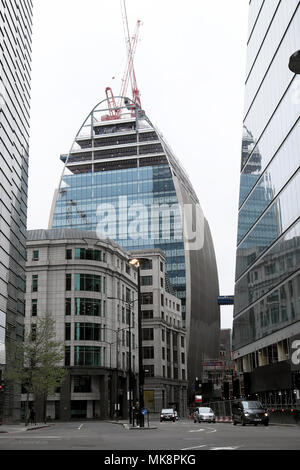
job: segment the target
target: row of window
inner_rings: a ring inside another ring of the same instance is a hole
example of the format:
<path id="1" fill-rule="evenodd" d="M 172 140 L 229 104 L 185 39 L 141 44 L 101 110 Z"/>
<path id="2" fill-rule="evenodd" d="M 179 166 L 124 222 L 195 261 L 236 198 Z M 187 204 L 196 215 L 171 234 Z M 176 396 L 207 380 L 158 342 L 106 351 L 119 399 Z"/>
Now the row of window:
<path id="1" fill-rule="evenodd" d="M 74 366 L 98 366 L 107 367 L 107 356 L 105 347 L 88 346 L 74 346 L 74 348 L 70 346 L 65 346 L 65 366 L 71 366 L 71 356 L 73 352 L 73 362 Z M 127 370 L 129 369 L 129 353 L 122 352 L 122 355 L 118 354 L 118 369 Z M 136 358 L 133 354 L 131 364 L 131 369 L 134 373 L 136 369 Z"/>
<path id="2" fill-rule="evenodd" d="M 89 341 L 106 342 L 106 331 L 107 329 L 105 325 L 89 323 L 80 323 L 78 322 L 74 324 L 73 335 L 73 339 L 76 341 Z M 120 344 L 121 346 L 135 349 L 136 345 L 136 338 L 134 333 L 131 333 L 131 338 L 129 330 L 125 331 L 123 329 Z M 71 341 L 71 335 L 72 327 L 71 323 L 65 323 L 65 341 Z M 131 345 L 129 344 L 131 339 Z M 114 342 L 110 344 L 115 344 Z"/>
<path id="3" fill-rule="evenodd" d="M 174 367 L 173 370 L 173 377 L 172 377 L 171 372 L 171 366 L 167 366 L 167 368 L 164 364 L 162 367 L 162 375 L 164 378 L 173 378 L 173 379 L 177 380 L 179 379 L 178 372 L 178 368 Z M 155 375 L 155 365 L 153 364 L 148 364 L 143 366 L 144 372 L 144 376 L 147 377 L 154 377 Z M 181 380 L 186 380 L 186 373 L 185 369 L 181 369 Z"/>
<path id="4" fill-rule="evenodd" d="M 173 308 L 174 311 L 175 309 L 175 305 L 177 311 L 180 312 L 180 304 L 178 304 L 173 301 L 166 299 L 162 293 L 161 296 L 161 305 L 164 306 L 164 305 L 170 308 L 174 307 Z M 149 305 L 153 304 L 153 292 L 146 292 L 141 294 L 141 304 L 144 305 Z M 144 285 L 146 284 L 141 284 Z"/>

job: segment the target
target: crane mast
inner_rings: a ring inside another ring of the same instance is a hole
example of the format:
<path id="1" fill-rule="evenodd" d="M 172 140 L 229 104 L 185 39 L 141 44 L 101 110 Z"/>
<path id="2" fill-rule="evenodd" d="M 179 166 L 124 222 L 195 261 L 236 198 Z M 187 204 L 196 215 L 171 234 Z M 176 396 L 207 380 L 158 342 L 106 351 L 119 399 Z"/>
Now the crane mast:
<path id="1" fill-rule="evenodd" d="M 131 111 L 131 114 L 134 118 L 136 106 L 137 107 L 141 108 L 140 94 L 137 83 L 134 67 L 134 58 L 136 51 L 141 23 L 140 19 L 137 22 L 134 34 L 131 38 L 130 33 L 126 5 L 126 0 L 121 0 L 121 6 L 125 39 L 127 50 L 127 62 L 122 82 L 118 103 L 117 104 L 112 90 L 109 86 L 105 91 L 107 99 L 109 114 L 102 117 L 102 121 L 120 119 L 122 112 L 122 105 L 125 106 L 122 102 L 123 98 L 126 97 L 128 86 L 130 80 L 132 95 L 132 103 L 125 103 L 126 107 Z"/>

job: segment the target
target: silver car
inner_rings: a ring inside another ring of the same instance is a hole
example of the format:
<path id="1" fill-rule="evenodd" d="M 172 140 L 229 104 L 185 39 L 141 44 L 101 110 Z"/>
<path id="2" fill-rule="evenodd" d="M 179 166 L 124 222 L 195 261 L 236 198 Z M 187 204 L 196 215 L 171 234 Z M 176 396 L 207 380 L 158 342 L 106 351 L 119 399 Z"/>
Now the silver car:
<path id="1" fill-rule="evenodd" d="M 212 409 L 208 407 L 197 407 L 195 412 L 194 415 L 194 423 L 199 422 L 197 423 L 204 422 L 211 422 L 215 423 L 216 422 L 216 418 L 214 413 Z"/>

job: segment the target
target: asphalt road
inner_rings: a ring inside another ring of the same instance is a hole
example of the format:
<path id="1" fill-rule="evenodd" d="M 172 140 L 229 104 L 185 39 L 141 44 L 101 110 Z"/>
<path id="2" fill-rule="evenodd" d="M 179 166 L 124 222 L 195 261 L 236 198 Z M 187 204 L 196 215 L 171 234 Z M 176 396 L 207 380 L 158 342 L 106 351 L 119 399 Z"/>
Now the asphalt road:
<path id="1" fill-rule="evenodd" d="M 300 450 L 300 426 L 281 426 L 273 425 L 268 427 L 260 426 L 234 426 L 228 423 L 200 424 L 185 420 L 180 420 L 176 422 L 153 422 L 152 425 L 156 425 L 157 429 L 126 429 L 121 425 L 105 422 L 80 422 L 58 423 L 46 428 L 29 431 L 0 434 L 0 450 L 12 451 L 43 450 L 69 450 L 158 450 L 194 451 L 207 450 Z"/>

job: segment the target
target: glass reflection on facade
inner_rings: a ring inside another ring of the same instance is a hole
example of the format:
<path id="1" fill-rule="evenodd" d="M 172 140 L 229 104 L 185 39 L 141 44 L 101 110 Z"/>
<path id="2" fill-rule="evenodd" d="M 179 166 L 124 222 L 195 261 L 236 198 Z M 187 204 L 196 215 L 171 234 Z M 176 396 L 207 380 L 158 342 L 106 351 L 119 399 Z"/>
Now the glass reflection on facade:
<path id="1" fill-rule="evenodd" d="M 219 318 L 219 308 L 216 301 L 218 294 L 218 278 L 213 245 L 208 224 L 203 215 L 199 202 L 188 177 L 166 142 L 143 111 L 139 110 L 136 114 L 125 110 L 118 119 L 111 119 L 108 114 L 108 104 L 106 99 L 94 108 L 77 135 L 69 154 L 61 156 L 65 168 L 52 210 L 50 224 L 51 228 L 72 228 L 97 231 L 99 235 L 110 237 L 127 250 L 158 248 L 162 249 L 166 255 L 166 267 L 170 283 L 177 297 L 181 299 L 183 323 L 187 329 L 188 337 L 190 363 L 189 378 L 192 383 L 194 377 L 201 376 L 201 363 L 195 358 L 204 357 L 214 357 L 218 354 Z M 185 228 L 190 227 L 189 237 L 186 236 Z"/>
<path id="2" fill-rule="evenodd" d="M 236 267 L 236 278 L 233 335 L 233 349 L 241 371 L 251 372 L 259 365 L 266 365 L 288 359 L 288 351 L 283 352 L 280 341 L 289 341 L 289 331 L 300 332 L 300 234 L 300 102 L 299 97 L 300 79 L 288 69 L 288 59 L 299 47 L 300 15 L 300 1 L 285 2 L 253 0 L 250 4 L 248 54 L 243 142 L 242 150 Z M 264 354 L 268 347 L 275 351 L 270 360 Z"/>
<path id="3" fill-rule="evenodd" d="M 0 374 L 5 368 L 9 369 L 10 365 L 6 352 L 6 345 L 23 340 L 25 307 L 24 297 L 25 285 L 27 201 L 30 105 L 32 14 L 33 5 L 31 0 L 9 0 L 0 2 L 0 41 L 1 45 L 0 64 L 0 171 L 0 212 L 1 216 L 0 225 L 1 238 L 0 249 L 0 260 L 1 264 L 0 277 Z M 20 419 L 20 404 L 16 394 L 17 390 L 7 388 L 2 397 L 4 404 L 3 415 L 0 409 L 0 420 Z"/>

